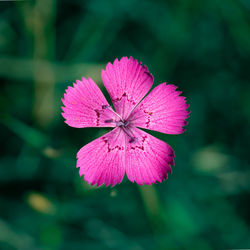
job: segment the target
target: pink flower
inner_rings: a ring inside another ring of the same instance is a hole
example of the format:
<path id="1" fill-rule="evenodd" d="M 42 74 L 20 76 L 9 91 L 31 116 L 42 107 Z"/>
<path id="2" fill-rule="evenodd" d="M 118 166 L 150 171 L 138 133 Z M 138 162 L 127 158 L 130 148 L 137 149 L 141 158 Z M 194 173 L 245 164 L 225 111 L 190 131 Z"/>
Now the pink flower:
<path id="1" fill-rule="evenodd" d="M 144 183 L 148 185 L 165 180 L 168 176 L 168 173 L 172 173 L 171 165 L 174 165 L 174 151 L 168 144 L 158 139 L 138 128 L 138 127 L 157 131 L 169 134 L 180 134 L 184 132 L 183 126 L 187 124 L 186 120 L 190 114 L 186 109 L 190 105 L 186 104 L 185 97 L 180 96 L 181 92 L 176 91 L 177 87 L 171 84 L 162 83 L 156 87 L 142 100 L 152 86 L 153 82 L 153 76 L 149 73 L 148 69 L 136 60 L 132 58 L 123 57 L 120 61 L 116 59 L 113 64 L 109 63 L 107 65 L 106 70 L 102 70 L 102 79 L 114 105 L 115 111 L 113 110 L 96 84 L 91 78 L 87 79 L 77 80 L 72 87 L 68 87 L 62 101 L 64 105 L 62 115 L 66 120 L 65 122 L 70 126 L 78 128 L 89 127 L 110 127 L 114 128 L 112 131 L 89 143 L 80 149 L 77 155 L 77 167 L 79 167 L 80 176 L 84 175 L 84 179 L 90 184 L 99 186 L 103 184 L 113 186 L 121 182 L 126 172 L 128 179 L 141 185 Z"/>

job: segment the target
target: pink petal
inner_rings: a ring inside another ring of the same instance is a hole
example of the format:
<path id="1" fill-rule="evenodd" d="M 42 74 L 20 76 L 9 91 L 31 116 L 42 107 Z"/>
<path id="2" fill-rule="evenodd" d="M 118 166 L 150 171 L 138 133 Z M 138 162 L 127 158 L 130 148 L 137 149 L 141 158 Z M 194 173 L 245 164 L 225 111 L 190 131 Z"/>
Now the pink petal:
<path id="1" fill-rule="evenodd" d="M 107 101 L 101 91 L 93 80 L 89 78 L 89 79 L 82 78 L 82 81 L 77 80 L 73 85 L 73 87 L 68 87 L 62 101 L 65 107 L 62 107 L 63 112 L 62 115 L 65 119 L 65 122 L 70 126 L 79 128 L 88 127 L 115 127 L 115 124 L 110 122 L 112 120 L 116 118 L 114 113 L 111 110 L 111 108 L 105 108 L 109 106 Z"/>
<path id="2" fill-rule="evenodd" d="M 119 62 L 117 58 L 113 64 L 109 63 L 107 65 L 106 70 L 102 70 L 102 79 L 107 90 L 108 91 L 114 105 L 116 112 L 126 119 L 132 110 L 139 101 L 144 97 L 151 87 L 153 83 L 153 77 L 148 71 L 147 67 L 142 65 L 142 63 L 132 58 L 123 57 Z"/>
<path id="3" fill-rule="evenodd" d="M 137 126 L 143 128 L 157 131 L 169 134 L 179 134 L 185 131 L 183 127 L 188 124 L 186 120 L 188 117 L 190 112 L 186 110 L 189 106 L 186 102 L 185 97 L 179 95 L 182 93 L 180 91 L 176 91 L 177 87 L 173 85 L 167 85 L 166 83 L 162 83 L 153 89 L 149 94 L 136 108 L 131 114 L 129 118 L 130 124 L 133 126 Z"/>
<path id="4" fill-rule="evenodd" d="M 79 172 L 81 176 L 84 175 L 84 180 L 90 184 L 99 186 L 103 184 L 106 186 L 110 185 L 113 186 L 121 182 L 124 176 L 125 172 L 125 135 L 121 128 L 115 128 L 115 129 L 101 137 L 93 141 L 81 148 L 77 155 L 77 166 L 80 168 Z"/>
<path id="5" fill-rule="evenodd" d="M 174 165 L 174 152 L 170 146 L 166 143 L 156 138 L 141 130 L 136 128 L 131 128 L 131 134 L 137 139 L 133 142 L 126 141 L 126 173 L 129 180 L 138 184 L 141 185 L 145 184 L 150 185 L 153 183 L 160 182 L 168 178 L 168 172 L 172 173 L 170 165 Z"/>

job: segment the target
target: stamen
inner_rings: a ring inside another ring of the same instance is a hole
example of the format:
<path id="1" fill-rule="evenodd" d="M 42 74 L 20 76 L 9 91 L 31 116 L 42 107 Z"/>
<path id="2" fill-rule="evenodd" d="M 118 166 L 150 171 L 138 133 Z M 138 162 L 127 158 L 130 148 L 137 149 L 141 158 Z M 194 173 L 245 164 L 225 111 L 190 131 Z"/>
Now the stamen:
<path id="1" fill-rule="evenodd" d="M 114 122 L 113 119 L 108 119 L 110 120 L 106 120 L 103 122 L 108 123 L 113 123 Z"/>
<path id="2" fill-rule="evenodd" d="M 110 105 L 102 105 L 102 109 L 105 110 L 103 109 L 107 109 L 113 113 L 117 116 L 122 120 L 121 116 L 114 111 Z"/>
<path id="3" fill-rule="evenodd" d="M 138 140 L 139 139 L 135 137 L 131 137 L 129 141 L 129 143 L 136 143 Z"/>
<path id="4" fill-rule="evenodd" d="M 107 108 L 112 106 L 106 105 L 102 105 L 102 109 L 106 109 Z"/>
<path id="5" fill-rule="evenodd" d="M 123 126 L 121 126 L 121 127 L 125 133 L 129 136 L 129 143 L 136 143 L 138 140 L 138 138 L 133 136 L 129 133 L 128 129 L 127 129 Z"/>

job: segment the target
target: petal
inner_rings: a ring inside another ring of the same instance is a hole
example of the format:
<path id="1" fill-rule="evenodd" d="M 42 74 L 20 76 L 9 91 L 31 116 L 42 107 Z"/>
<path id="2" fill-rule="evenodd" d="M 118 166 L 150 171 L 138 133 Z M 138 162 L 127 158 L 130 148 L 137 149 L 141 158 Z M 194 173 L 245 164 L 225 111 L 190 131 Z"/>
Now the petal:
<path id="1" fill-rule="evenodd" d="M 174 165 L 174 152 L 170 146 L 166 143 L 137 128 L 133 128 L 130 133 L 137 139 L 133 142 L 126 141 L 126 173 L 129 180 L 138 184 L 141 185 L 144 183 L 150 185 L 153 183 L 160 182 L 168 178 L 168 172 L 172 173 L 170 165 Z"/>
<path id="2" fill-rule="evenodd" d="M 84 146 L 77 154 L 77 165 L 80 169 L 79 172 L 80 176 L 84 175 L 84 180 L 90 184 L 99 186 L 103 184 L 106 186 L 110 185 L 113 186 L 121 182 L 124 176 L 125 172 L 125 134 L 120 128 L 116 128 L 108 133 Z"/>
<path id="3" fill-rule="evenodd" d="M 132 58 L 123 57 L 119 62 L 117 58 L 113 64 L 109 63 L 107 65 L 106 70 L 102 70 L 102 79 L 107 90 L 111 98 L 115 108 L 116 112 L 122 116 L 125 120 L 133 109 L 146 94 L 152 86 L 153 82 L 153 77 L 148 71 L 147 67 L 141 65 L 143 64 Z"/>
<path id="4" fill-rule="evenodd" d="M 110 121 L 114 120 L 117 116 L 113 113 L 111 108 L 106 109 L 109 105 L 107 101 L 101 91 L 93 80 L 89 78 L 89 79 L 82 78 L 82 81 L 77 80 L 73 85 L 73 87 L 68 87 L 62 101 L 65 107 L 62 107 L 63 112 L 62 115 L 66 120 L 64 121 L 70 126 L 79 128 L 88 127 L 115 127 L 115 124 Z"/>
<path id="5" fill-rule="evenodd" d="M 180 91 L 176 91 L 177 87 L 173 85 L 167 85 L 166 83 L 162 83 L 153 89 L 149 94 L 136 108 L 130 115 L 129 120 L 131 125 L 143 128 L 157 131 L 169 134 L 179 134 L 184 132 L 186 130 L 182 127 L 188 124 L 186 120 L 188 117 L 190 112 L 186 110 L 189 106 L 186 102 L 185 97 L 179 95 L 182 93 Z"/>

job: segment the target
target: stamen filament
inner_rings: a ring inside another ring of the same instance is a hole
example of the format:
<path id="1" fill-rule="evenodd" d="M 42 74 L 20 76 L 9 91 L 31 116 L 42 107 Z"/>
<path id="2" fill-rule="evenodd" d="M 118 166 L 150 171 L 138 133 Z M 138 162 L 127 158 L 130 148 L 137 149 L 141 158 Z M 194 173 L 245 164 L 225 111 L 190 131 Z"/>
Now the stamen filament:
<path id="1" fill-rule="evenodd" d="M 139 139 L 135 137 L 130 134 L 125 127 L 121 126 L 122 129 L 129 137 L 130 138 L 129 143 L 136 143 L 138 140 Z"/>
<path id="2" fill-rule="evenodd" d="M 117 116 L 123 121 L 122 117 L 114 111 L 111 107 L 112 106 L 106 105 L 102 105 L 102 109 L 107 109 L 113 113 Z"/>

